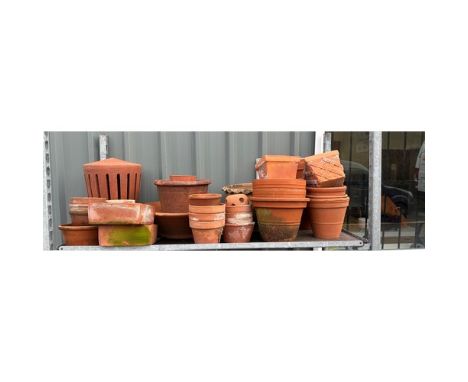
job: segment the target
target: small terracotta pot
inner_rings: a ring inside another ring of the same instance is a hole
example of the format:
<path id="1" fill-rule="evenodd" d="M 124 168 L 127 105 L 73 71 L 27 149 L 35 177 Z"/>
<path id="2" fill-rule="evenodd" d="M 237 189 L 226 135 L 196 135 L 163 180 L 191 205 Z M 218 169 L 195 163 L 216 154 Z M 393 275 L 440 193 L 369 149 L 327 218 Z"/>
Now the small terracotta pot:
<path id="1" fill-rule="evenodd" d="M 189 221 L 190 226 L 191 228 L 204 229 L 221 228 L 225 225 L 225 221 L 223 220 L 213 220 L 211 221 Z"/>
<path id="2" fill-rule="evenodd" d="M 98 228 L 95 226 L 78 226 L 69 224 L 59 225 L 59 228 L 62 232 L 63 239 L 65 245 L 70 246 L 75 246 L 80 245 L 85 246 L 98 245 Z"/>
<path id="3" fill-rule="evenodd" d="M 223 227 L 219 227 L 221 228 L 202 229 L 192 228 L 193 238 L 195 243 L 198 244 L 202 244 L 219 243 L 223 232 Z"/>
<path id="4" fill-rule="evenodd" d="M 200 194 L 191 194 L 189 197 L 189 205 L 204 206 L 219 205 L 221 200 L 222 195 L 221 194 L 211 193 L 204 193 Z"/>
<path id="5" fill-rule="evenodd" d="M 295 179 L 297 174 L 298 164 L 301 158 L 297 156 L 273 155 L 264 155 L 258 162 L 255 167 L 258 172 L 260 178 L 277 179 L 283 179 L 287 178 L 291 179 Z"/>
<path id="6" fill-rule="evenodd" d="M 242 206 L 249 205 L 250 201 L 248 196 L 244 194 L 232 194 L 234 195 L 230 195 L 226 196 L 226 207 Z"/>
<path id="7" fill-rule="evenodd" d="M 107 225 L 99 226 L 98 232 L 99 236 L 99 245 L 105 247 L 116 246 L 120 247 L 131 246 L 143 246 L 155 244 L 157 235 L 157 225 L 153 224 L 147 225 Z"/>
<path id="8" fill-rule="evenodd" d="M 99 202 L 104 202 L 107 200 L 104 198 L 82 197 L 72 197 L 69 201 L 69 212 L 71 219 L 71 225 L 89 225 L 88 216 L 88 207 L 90 203 Z"/>
<path id="9" fill-rule="evenodd" d="M 250 242 L 255 223 L 252 222 L 244 225 L 226 224 L 224 228 L 223 236 L 224 242 L 229 243 L 241 243 Z"/>
<path id="10" fill-rule="evenodd" d="M 207 206 L 201 206 L 189 205 L 189 212 L 192 213 L 205 213 L 209 214 L 218 213 L 224 213 L 225 211 L 225 204 L 217 204 L 219 205 Z"/>
<path id="11" fill-rule="evenodd" d="M 253 197 L 252 201 L 256 214 L 260 233 L 264 241 L 293 241 L 297 236 L 304 207 L 307 205 L 309 198 L 286 198 L 282 199 Z"/>
<path id="12" fill-rule="evenodd" d="M 246 204 L 248 205 L 242 205 L 230 206 L 226 205 L 226 213 L 233 213 L 246 212 L 250 212 L 252 211 L 252 207 L 251 204 Z"/>
<path id="13" fill-rule="evenodd" d="M 326 197 L 335 196 L 340 196 L 345 195 L 347 187 L 346 186 L 343 186 L 339 187 L 307 187 L 307 194 L 315 197 L 316 196 L 328 196 Z"/>
<path id="14" fill-rule="evenodd" d="M 225 213 L 206 213 L 208 214 L 202 213 L 189 213 L 189 221 L 210 221 L 221 220 L 225 220 Z"/>
<path id="15" fill-rule="evenodd" d="M 268 188 L 273 187 L 280 188 L 284 187 L 291 188 L 299 188 L 301 189 L 306 187 L 306 180 L 302 179 L 256 179 L 252 181 L 252 188 L 263 188 L 267 187 Z"/>
<path id="16" fill-rule="evenodd" d="M 306 188 L 276 188 L 270 187 L 272 188 L 253 188 L 253 197 L 263 197 L 284 198 L 304 198 L 306 195 Z"/>
<path id="17" fill-rule="evenodd" d="M 313 200 L 309 204 L 309 212 L 310 220 L 314 236 L 321 239 L 335 239 L 339 238 L 343 225 L 344 219 L 349 202 L 349 197 L 344 200 L 331 198 L 318 201 Z"/>
<path id="18" fill-rule="evenodd" d="M 187 239 L 192 239 L 193 235 L 189 223 L 189 213 L 166 213 L 158 211 L 155 214 L 155 222 L 157 223 L 159 235 L 164 238 L 180 240 Z"/>
<path id="19" fill-rule="evenodd" d="M 253 213 L 251 212 L 247 212 L 249 213 L 244 213 L 226 214 L 226 223 L 231 224 L 235 224 L 240 225 L 253 222 Z"/>
<path id="20" fill-rule="evenodd" d="M 162 212 L 179 213 L 184 213 L 188 212 L 189 200 L 189 195 L 194 194 L 207 193 L 209 184 L 212 182 L 207 179 L 188 181 L 157 180 L 153 183 L 157 186 L 160 199 Z"/>
<path id="21" fill-rule="evenodd" d="M 170 175 L 169 179 L 172 181 L 196 181 L 196 176 L 192 175 Z"/>

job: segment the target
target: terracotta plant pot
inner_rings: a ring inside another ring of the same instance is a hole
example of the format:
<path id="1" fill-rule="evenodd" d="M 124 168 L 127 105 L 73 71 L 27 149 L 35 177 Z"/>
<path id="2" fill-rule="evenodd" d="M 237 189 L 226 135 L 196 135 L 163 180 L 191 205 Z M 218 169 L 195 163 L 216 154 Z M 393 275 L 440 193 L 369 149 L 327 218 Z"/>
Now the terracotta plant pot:
<path id="1" fill-rule="evenodd" d="M 187 181 L 157 180 L 153 181 L 157 187 L 160 199 L 162 212 L 179 213 L 188 213 L 189 197 L 192 194 L 196 194 L 207 193 L 208 189 L 208 185 L 212 182 L 210 180 L 204 179 L 203 180 Z"/>
<path id="2" fill-rule="evenodd" d="M 303 210 L 309 200 L 308 198 L 286 198 L 282 199 L 253 197 L 252 201 L 256 214 L 260 233 L 264 241 L 293 241 L 297 236 L 301 220 Z"/>
<path id="3" fill-rule="evenodd" d="M 202 206 L 219 205 L 221 200 L 222 195 L 221 194 L 211 193 L 203 193 L 201 194 L 191 194 L 189 197 L 189 204 L 191 205 Z"/>
<path id="4" fill-rule="evenodd" d="M 225 211 L 225 204 L 217 204 L 219 205 L 207 206 L 201 206 L 189 205 L 189 212 L 192 213 L 198 213 L 203 214 L 201 213 L 211 214 L 224 213 Z"/>
<path id="5" fill-rule="evenodd" d="M 156 242 L 157 232 L 157 225 L 153 224 L 147 225 L 107 225 L 99 226 L 98 232 L 99 236 L 99 245 L 107 247 L 112 246 L 140 246 L 151 245 Z"/>
<path id="6" fill-rule="evenodd" d="M 255 167 L 258 172 L 260 178 L 278 179 L 284 179 L 286 178 L 295 179 L 296 177 L 299 161 L 302 159 L 297 156 L 275 155 L 264 155 L 258 162 Z"/>
<path id="7" fill-rule="evenodd" d="M 175 213 L 155 212 L 155 221 L 158 226 L 158 232 L 160 236 L 165 238 L 178 240 L 191 239 L 193 238 L 192 231 L 189 224 L 189 213 Z"/>
<path id="8" fill-rule="evenodd" d="M 308 179 L 313 181 L 314 186 L 319 187 L 335 187 L 342 186 L 345 178 L 344 170 L 339 158 L 339 152 L 336 150 L 304 158 L 306 162 L 306 175 Z"/>
<path id="9" fill-rule="evenodd" d="M 253 213 L 251 212 L 242 212 L 240 213 L 226 214 L 226 223 L 231 224 L 235 224 L 240 225 L 249 223 L 253 222 Z"/>
<path id="10" fill-rule="evenodd" d="M 228 224 L 225 225 L 223 233 L 223 238 L 224 242 L 229 243 L 243 243 L 250 242 L 255 223 L 252 222 L 244 225 Z"/>
<path id="11" fill-rule="evenodd" d="M 196 181 L 196 176 L 192 175 L 170 175 L 169 179 L 172 181 Z"/>
<path id="12" fill-rule="evenodd" d="M 306 188 L 275 188 L 271 188 L 254 188 L 253 193 L 253 197 L 260 197 L 281 198 L 304 198 L 306 195 Z"/>
<path id="13" fill-rule="evenodd" d="M 71 225 L 89 225 L 88 216 L 88 207 L 89 203 L 100 202 L 104 202 L 107 200 L 104 198 L 82 197 L 72 197 L 69 201 L 69 211 L 71 218 Z"/>
<path id="14" fill-rule="evenodd" d="M 216 220 L 218 221 L 198 222 L 194 221 L 190 221 L 190 225 L 192 230 L 194 241 L 197 244 L 210 243 L 219 243 L 222 235 L 223 229 L 225 223 L 224 220 Z"/>
<path id="15" fill-rule="evenodd" d="M 306 180 L 302 179 L 256 179 L 252 181 L 252 189 L 258 188 L 256 189 L 263 188 L 295 188 L 302 189 L 306 187 Z"/>
<path id="16" fill-rule="evenodd" d="M 146 224 L 146 225 L 154 223 L 154 216 L 155 212 L 153 207 L 147 204 L 135 203 L 132 201 L 105 201 L 107 202 L 93 203 L 90 204 L 88 210 L 88 217 L 90 224 L 103 225 L 126 225 L 130 224 L 137 225 Z"/>
<path id="17" fill-rule="evenodd" d="M 141 175 L 142 166 L 141 164 L 124 161 L 116 158 L 111 158 L 103 160 L 89 163 L 83 165 L 85 179 L 87 191 L 89 197 L 102 197 L 106 199 L 131 199 L 138 200 L 140 191 Z"/>
<path id="18" fill-rule="evenodd" d="M 339 187 L 308 187 L 306 188 L 307 192 L 307 194 L 315 197 L 322 196 L 330 197 L 341 196 L 345 195 L 347 187 L 346 186 L 343 186 Z"/>
<path id="19" fill-rule="evenodd" d="M 62 232 L 63 239 L 65 245 L 70 246 L 76 246 L 80 245 L 85 246 L 93 246 L 98 245 L 98 228 L 95 226 L 78 226 L 69 224 L 59 225 L 59 228 Z"/>
<path id="20" fill-rule="evenodd" d="M 189 213 L 189 221 L 208 221 L 225 220 L 225 213 Z"/>
<path id="21" fill-rule="evenodd" d="M 233 213 L 246 212 L 250 212 L 252 211 L 252 207 L 251 204 L 246 204 L 248 205 L 242 205 L 230 206 L 226 205 L 226 213 Z"/>
<path id="22" fill-rule="evenodd" d="M 332 198 L 318 201 L 310 201 L 309 206 L 309 212 L 310 220 L 314 236 L 321 239 L 335 239 L 339 238 L 343 225 L 344 219 L 349 202 L 349 197 L 344 200 Z"/>
<path id="23" fill-rule="evenodd" d="M 244 194 L 232 194 L 234 195 L 230 195 L 226 196 L 226 207 L 243 206 L 248 205 L 250 204 L 250 200 L 248 196 Z"/>

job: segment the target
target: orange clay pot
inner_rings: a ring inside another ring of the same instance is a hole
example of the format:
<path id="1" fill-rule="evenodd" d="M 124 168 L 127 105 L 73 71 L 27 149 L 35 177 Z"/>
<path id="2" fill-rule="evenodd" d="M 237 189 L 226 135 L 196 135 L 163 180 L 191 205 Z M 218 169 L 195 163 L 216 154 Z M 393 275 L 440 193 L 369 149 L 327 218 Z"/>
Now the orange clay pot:
<path id="1" fill-rule="evenodd" d="M 204 193 L 200 194 L 191 194 L 189 197 L 189 205 L 204 206 L 219 205 L 221 200 L 222 195 L 221 194 L 211 193 Z"/>
<path id="2" fill-rule="evenodd" d="M 210 221 L 225 220 L 225 213 L 206 213 L 208 214 L 202 213 L 189 213 L 189 221 Z"/>
<path id="3" fill-rule="evenodd" d="M 196 244 L 213 243 L 219 243 L 222 235 L 223 229 L 225 223 L 224 220 L 218 220 L 216 221 L 202 222 L 190 221 L 190 226 L 192 230 L 194 241 Z"/>
<path id="4" fill-rule="evenodd" d="M 264 241 L 293 241 L 297 236 L 301 220 L 303 210 L 309 200 L 308 198 L 265 198 L 253 197 L 251 198 L 256 214 L 260 233 Z"/>
<path id="5" fill-rule="evenodd" d="M 242 205 L 230 206 L 226 205 L 226 213 L 231 213 L 248 212 L 252 212 L 252 208 L 251 204 L 246 204 L 248 205 Z"/>
<path id="6" fill-rule="evenodd" d="M 226 223 L 231 224 L 235 224 L 240 225 L 253 222 L 253 213 L 251 212 L 240 212 L 242 213 L 226 214 Z"/>
<path id="7" fill-rule="evenodd" d="M 65 245 L 70 246 L 76 246 L 80 245 L 85 246 L 98 245 L 98 226 L 79 226 L 68 224 L 64 225 L 60 225 L 59 228 L 62 232 L 63 239 Z"/>
<path id="8" fill-rule="evenodd" d="M 256 179 L 252 181 L 252 189 L 259 188 L 272 188 L 270 187 L 279 188 L 299 188 L 301 189 L 306 187 L 306 179 Z"/>
<path id="9" fill-rule="evenodd" d="M 224 228 L 223 237 L 224 242 L 229 243 L 241 243 L 250 242 L 250 241 L 254 227 L 254 222 L 243 225 L 226 224 Z"/>
<path id="10" fill-rule="evenodd" d="M 253 193 L 253 197 L 261 197 L 284 198 L 304 198 L 306 195 L 306 191 L 305 187 L 303 188 L 286 188 L 288 187 L 280 188 L 273 187 L 269 188 L 255 188 L 254 186 Z"/>
<path id="11" fill-rule="evenodd" d="M 71 219 L 71 225 L 89 225 L 88 216 L 88 204 L 96 202 L 103 202 L 107 200 L 104 198 L 82 197 L 72 197 L 69 201 L 69 212 Z"/>
<path id="12" fill-rule="evenodd" d="M 169 179 L 172 181 L 196 181 L 196 176 L 192 175 L 170 175 Z"/>
<path id="13" fill-rule="evenodd" d="M 264 155 L 258 162 L 255 167 L 258 172 L 260 178 L 275 179 L 295 179 L 296 177 L 299 162 L 301 158 L 297 156 L 273 155 Z"/>
<path id="14" fill-rule="evenodd" d="M 217 204 L 219 205 L 207 206 L 203 206 L 189 205 L 189 213 L 204 213 L 208 214 L 219 213 L 224 213 L 225 211 L 225 204 Z"/>
<path id="15" fill-rule="evenodd" d="M 226 196 L 226 207 L 242 206 L 249 205 L 250 201 L 248 196 L 244 194 L 232 194 L 234 195 L 230 195 Z"/>
<path id="16" fill-rule="evenodd" d="M 329 197 L 340 196 L 345 195 L 347 187 L 346 186 L 342 186 L 340 187 L 307 187 L 307 194 L 315 197 L 316 196 L 325 196 Z"/>
<path id="17" fill-rule="evenodd" d="M 346 200 L 329 198 L 330 199 L 324 199 L 319 201 L 313 200 L 309 203 L 309 212 L 310 220 L 314 236 L 321 239 L 335 239 L 339 238 L 343 225 L 344 219 L 349 202 L 349 198 L 344 199 Z"/>

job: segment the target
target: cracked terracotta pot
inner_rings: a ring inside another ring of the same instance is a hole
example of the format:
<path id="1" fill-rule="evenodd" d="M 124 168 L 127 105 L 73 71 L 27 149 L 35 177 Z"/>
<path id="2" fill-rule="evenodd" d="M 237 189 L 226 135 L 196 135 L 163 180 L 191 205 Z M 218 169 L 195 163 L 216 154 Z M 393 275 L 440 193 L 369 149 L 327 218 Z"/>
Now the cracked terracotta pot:
<path id="1" fill-rule="evenodd" d="M 89 225 L 88 216 L 88 204 L 96 202 L 104 202 L 107 200 L 104 198 L 82 197 L 72 197 L 69 201 L 69 212 L 71 219 L 71 225 Z"/>
<path id="2" fill-rule="evenodd" d="M 202 180 L 188 181 L 158 180 L 155 180 L 154 183 L 157 187 L 160 199 L 162 212 L 179 213 L 188 213 L 189 197 L 192 194 L 196 194 L 207 193 L 209 184 L 212 182 L 208 179 L 200 179 Z"/>
<path id="3" fill-rule="evenodd" d="M 307 194 L 314 197 L 329 197 L 342 196 L 346 194 L 346 190 L 347 188 L 346 186 L 343 186 L 339 187 L 307 187 Z"/>
<path id="4" fill-rule="evenodd" d="M 106 199 L 131 199 L 138 200 L 140 191 L 142 165 L 141 164 L 124 161 L 116 158 L 111 158 L 85 164 L 83 166 L 87 192 L 89 197 L 102 197 Z"/>
<path id="5" fill-rule="evenodd" d="M 302 159 L 298 156 L 274 155 L 263 155 L 256 165 L 255 167 L 258 172 L 260 178 L 275 179 L 295 179 L 297 173 L 299 161 Z"/>
<path id="6" fill-rule="evenodd" d="M 203 193 L 201 194 L 193 194 L 189 195 L 189 205 L 203 206 L 216 205 L 220 204 L 221 199 L 222 195 L 221 194 L 213 193 Z"/>
<path id="7" fill-rule="evenodd" d="M 250 204 L 250 200 L 248 196 L 244 194 L 234 194 L 226 196 L 225 201 L 226 199 L 226 208 L 230 207 L 239 206 L 243 206 L 248 205 Z"/>
<path id="8" fill-rule="evenodd" d="M 265 198 L 253 197 L 251 198 L 256 214 L 260 233 L 264 241 L 293 241 L 297 236 L 303 211 L 309 200 L 308 198 Z"/>
<path id="9" fill-rule="evenodd" d="M 59 225 L 59 229 L 61 230 L 64 242 L 64 244 L 69 246 L 73 246 L 84 245 L 82 246 L 98 245 L 98 227 L 94 226 L 80 226 L 68 224 Z"/>
<path id="10" fill-rule="evenodd" d="M 88 217 L 90 224 L 103 225 L 122 225 L 131 224 L 135 225 L 146 224 L 153 224 L 155 211 L 153 207 L 147 204 L 137 203 L 130 201 L 116 201 L 113 200 L 99 203 L 90 203 L 88 210 Z"/>
<path id="11" fill-rule="evenodd" d="M 192 230 L 194 241 L 196 244 L 213 243 L 219 243 L 220 241 L 223 230 L 225 224 L 224 220 L 217 220 L 213 221 L 202 222 L 198 221 L 190 221 L 190 226 Z"/>
<path id="12" fill-rule="evenodd" d="M 140 246 L 151 245 L 156 242 L 157 232 L 157 225 L 153 224 L 146 225 L 102 225 L 98 227 L 99 245 L 106 247 L 113 246 Z"/>
<path id="13" fill-rule="evenodd" d="M 244 225 L 230 224 L 226 224 L 223 233 L 223 238 L 224 242 L 229 243 L 243 243 L 250 242 L 255 223 L 253 222 Z"/>
<path id="14" fill-rule="evenodd" d="M 344 200 L 340 198 L 332 198 L 320 200 L 311 200 L 308 207 L 310 220 L 314 236 L 321 239 L 336 239 L 340 237 L 347 208 L 349 204 L 349 197 Z"/>

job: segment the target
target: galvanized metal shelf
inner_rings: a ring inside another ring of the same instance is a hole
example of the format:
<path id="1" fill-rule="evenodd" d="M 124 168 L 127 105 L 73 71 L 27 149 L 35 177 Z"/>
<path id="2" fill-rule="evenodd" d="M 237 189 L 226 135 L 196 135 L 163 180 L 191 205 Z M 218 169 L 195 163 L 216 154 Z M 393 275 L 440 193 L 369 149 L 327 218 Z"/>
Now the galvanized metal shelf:
<path id="1" fill-rule="evenodd" d="M 326 248 L 335 247 L 357 248 L 364 246 L 365 240 L 349 232 L 343 231 L 338 240 L 324 240 L 313 237 L 311 233 L 307 231 L 300 231 L 296 240 L 292 242 L 274 242 L 252 241 L 248 243 L 229 243 L 207 244 L 195 244 L 192 242 L 185 242 L 161 243 L 149 246 L 129 247 L 111 247 L 89 246 L 60 246 L 58 250 L 84 250 L 131 251 L 135 250 L 142 251 L 168 251 L 173 250 L 177 251 L 188 250 L 250 250 L 269 249 L 273 250 Z"/>

